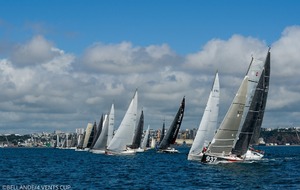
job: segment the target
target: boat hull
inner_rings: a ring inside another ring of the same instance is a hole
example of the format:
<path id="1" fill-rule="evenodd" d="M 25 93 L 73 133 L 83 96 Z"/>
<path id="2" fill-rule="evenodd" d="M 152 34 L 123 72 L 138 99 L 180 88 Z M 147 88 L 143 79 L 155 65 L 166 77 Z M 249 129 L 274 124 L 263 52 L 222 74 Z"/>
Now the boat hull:
<path id="1" fill-rule="evenodd" d="M 90 149 L 92 150 L 89 151 L 95 154 L 105 154 L 105 150 L 104 150 Z"/>
<path id="2" fill-rule="evenodd" d="M 236 155 L 222 156 L 218 156 L 206 154 L 204 154 L 201 160 L 202 163 L 213 164 L 224 163 L 228 163 L 243 162 L 244 160 L 243 158 L 235 156 Z"/>
<path id="3" fill-rule="evenodd" d="M 139 148 L 134 151 L 138 152 L 136 153 L 145 152 L 145 150 L 141 148 Z"/>
<path id="4" fill-rule="evenodd" d="M 169 148 L 165 149 L 161 149 L 157 151 L 159 152 L 162 153 L 179 153 L 179 151 L 174 148 Z"/>
<path id="5" fill-rule="evenodd" d="M 118 152 L 116 152 L 108 150 L 105 151 L 105 154 L 108 155 L 135 155 L 136 153 L 137 152 L 133 149 L 128 149 Z"/>

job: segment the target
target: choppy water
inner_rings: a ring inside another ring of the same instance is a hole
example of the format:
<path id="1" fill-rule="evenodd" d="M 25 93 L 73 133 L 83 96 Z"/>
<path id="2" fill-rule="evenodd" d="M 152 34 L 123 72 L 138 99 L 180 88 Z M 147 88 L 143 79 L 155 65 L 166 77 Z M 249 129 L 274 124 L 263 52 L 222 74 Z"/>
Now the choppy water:
<path id="1" fill-rule="evenodd" d="M 145 153 L 138 153 L 134 156 L 113 156 L 99 155 L 86 152 L 79 152 L 72 150 L 66 150 L 42 148 L 0 148 L 0 189 L 91 189 L 198 189 L 300 189 L 300 146 L 291 146 L 281 147 L 259 147 L 266 151 L 265 158 L 259 162 L 249 163 L 240 163 L 209 165 L 187 160 L 187 154 L 189 150 L 187 147 L 180 147 L 181 154 L 169 154 L 157 153 L 153 150 Z"/>

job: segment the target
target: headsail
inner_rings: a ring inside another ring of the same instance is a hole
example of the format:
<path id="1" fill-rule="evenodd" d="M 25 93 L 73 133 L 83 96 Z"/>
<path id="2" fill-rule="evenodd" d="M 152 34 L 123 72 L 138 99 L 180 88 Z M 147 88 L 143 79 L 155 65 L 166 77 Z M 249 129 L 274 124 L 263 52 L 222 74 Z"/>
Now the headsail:
<path id="1" fill-rule="evenodd" d="M 115 118 L 114 109 L 114 104 L 112 104 L 110 112 L 108 118 L 108 132 L 107 137 L 108 135 L 107 140 L 107 144 L 108 146 L 113 137 L 114 127 L 114 116 Z"/>
<path id="2" fill-rule="evenodd" d="M 219 108 L 220 90 L 218 73 L 216 73 L 212 88 L 205 108 L 203 116 L 196 134 L 196 136 L 189 152 L 188 159 L 191 160 L 195 159 L 194 156 L 200 156 L 201 153 L 204 146 L 207 146 L 208 144 L 212 139 L 217 126 L 217 122 L 218 118 Z"/>

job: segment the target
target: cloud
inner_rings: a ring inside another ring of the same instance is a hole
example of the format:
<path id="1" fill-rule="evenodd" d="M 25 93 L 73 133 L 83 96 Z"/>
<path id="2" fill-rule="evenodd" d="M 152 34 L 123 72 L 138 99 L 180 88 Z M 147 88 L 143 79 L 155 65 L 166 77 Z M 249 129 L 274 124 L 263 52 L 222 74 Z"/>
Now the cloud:
<path id="1" fill-rule="evenodd" d="M 273 112 L 277 112 L 280 110 L 284 110 L 295 111 L 299 113 L 298 108 L 300 103 L 299 92 L 300 86 L 298 73 L 300 69 L 300 63 L 299 65 L 300 55 L 298 51 L 300 48 L 300 26 L 289 26 L 282 32 L 282 36 L 277 41 L 272 44 L 271 55 L 271 83 L 269 95 L 270 99 L 268 105 L 269 105 L 268 109 L 272 110 Z"/>
<path id="2" fill-rule="evenodd" d="M 168 60 L 173 59 L 175 60 L 176 55 L 174 54 L 166 44 L 159 46 L 152 45 L 144 48 L 142 47 L 135 47 L 129 42 L 122 42 L 119 44 L 108 44 L 96 43 L 90 47 L 86 49 L 86 50 L 82 59 L 85 65 L 102 73 L 120 74 L 145 73 L 154 71 L 158 68 L 163 68 L 167 64 L 169 64 Z"/>
<path id="3" fill-rule="evenodd" d="M 13 63 L 22 66 L 39 64 L 44 63 L 50 60 L 60 52 L 54 51 L 52 50 L 53 44 L 45 39 L 43 36 L 38 35 L 38 36 L 33 37 L 30 41 L 25 44 L 21 44 L 16 46 L 14 51 L 12 54 L 11 59 Z"/>
<path id="4" fill-rule="evenodd" d="M 299 52 L 300 48 L 300 26 L 290 26 L 292 27 L 288 27 L 284 30 L 280 39 L 272 44 L 272 61 L 274 62 L 272 66 L 273 70 L 273 75 L 281 78 L 294 76 L 298 75 L 298 71 L 300 70 L 300 63 L 299 65 L 300 56 Z"/>
<path id="5" fill-rule="evenodd" d="M 84 50 L 82 56 L 73 54 L 59 48 L 42 36 L 38 35 L 34 37 L 26 43 L 18 45 L 11 57 L 0 59 L 0 86 L 2 90 L 0 94 L 0 131 L 23 132 L 60 130 L 73 132 L 75 128 L 85 127 L 87 122 L 99 121 L 100 115 L 109 111 L 110 106 L 114 101 L 116 112 L 116 129 L 120 123 L 136 88 L 139 93 L 139 108 L 144 110 L 145 116 L 145 124 L 157 129 L 161 127 L 164 118 L 167 126 L 171 124 L 182 98 L 186 96 L 186 110 L 183 122 L 182 128 L 194 128 L 198 127 L 209 93 L 216 70 L 218 69 L 219 73 L 221 89 L 221 97 L 219 121 L 223 118 L 245 74 L 252 56 L 259 59 L 265 59 L 268 48 L 265 42 L 250 36 L 234 35 L 228 39 L 213 39 L 207 42 L 199 51 L 183 56 L 178 55 L 166 44 L 150 45 L 145 47 L 135 46 L 129 42 L 123 42 L 112 44 L 95 43 Z M 297 123 L 299 102 L 298 96 L 300 87 L 298 83 L 298 76 L 300 55 L 296 50 L 300 49 L 300 26 L 292 26 L 286 28 L 279 39 L 272 44 L 271 55 L 271 80 L 266 114 L 263 127 L 277 127 L 280 120 L 285 121 L 288 115 L 288 122 Z"/>
<path id="6" fill-rule="evenodd" d="M 265 54 L 266 50 L 266 45 L 262 42 L 257 39 L 250 37 L 244 37 L 240 35 L 233 35 L 230 39 L 226 40 L 217 39 L 213 39 L 203 46 L 203 50 L 196 53 L 187 55 L 185 65 L 189 68 L 198 70 L 213 71 L 218 70 L 223 73 L 228 74 L 240 74 L 242 69 L 243 71 L 245 67 L 247 67 L 251 59 L 251 55 L 256 55 L 254 56 L 260 57 Z"/>

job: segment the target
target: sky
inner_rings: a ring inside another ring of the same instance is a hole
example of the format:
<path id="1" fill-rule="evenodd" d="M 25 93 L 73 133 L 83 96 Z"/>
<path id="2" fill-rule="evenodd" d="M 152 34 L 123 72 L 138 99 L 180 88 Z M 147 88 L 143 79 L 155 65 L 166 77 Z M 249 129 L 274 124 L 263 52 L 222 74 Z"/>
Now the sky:
<path id="1" fill-rule="evenodd" d="M 223 119 L 246 72 L 252 56 L 264 60 L 269 47 L 271 47 L 271 69 L 270 88 L 263 125 L 264 128 L 293 127 L 300 126 L 300 87 L 298 74 L 300 69 L 300 16 L 299 12 L 300 2 L 296 1 L 264 0 L 241 1 L 167 0 L 162 1 L 154 0 L 118 0 L 103 1 L 57 0 L 10 0 L 0 0 L 0 133 L 16 133 L 25 134 L 37 132 L 52 132 L 57 129 L 66 132 L 74 132 L 76 128 L 85 128 L 88 122 L 99 122 L 101 115 L 109 112 L 112 102 L 115 107 L 115 129 L 119 126 L 134 93 L 138 89 L 139 113 L 143 108 L 145 119 L 145 125 L 153 129 L 160 129 L 165 119 L 166 127 L 170 125 L 178 109 L 184 95 L 186 99 L 186 107 L 181 129 L 198 128 L 208 97 L 215 73 L 219 73 L 221 91 L 219 122 Z"/>

